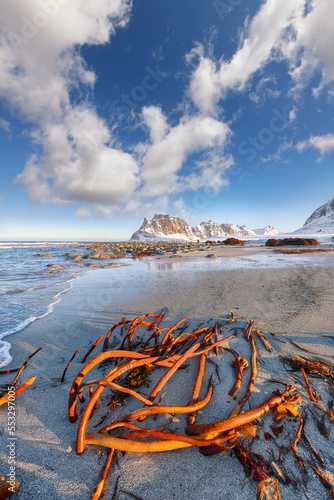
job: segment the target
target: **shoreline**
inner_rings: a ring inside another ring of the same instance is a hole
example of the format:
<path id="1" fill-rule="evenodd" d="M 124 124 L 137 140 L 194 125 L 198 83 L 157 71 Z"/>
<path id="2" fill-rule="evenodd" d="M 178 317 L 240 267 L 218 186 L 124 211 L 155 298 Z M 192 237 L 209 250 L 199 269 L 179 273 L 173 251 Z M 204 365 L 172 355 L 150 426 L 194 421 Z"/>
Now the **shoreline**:
<path id="1" fill-rule="evenodd" d="M 333 302 L 334 290 L 334 266 L 293 267 L 280 269 L 208 270 L 168 272 L 163 270 L 151 273 L 148 262 L 146 272 L 140 272 L 141 266 L 132 266 L 87 273 L 73 284 L 73 288 L 65 294 L 51 315 L 32 324 L 11 338 L 13 361 L 9 367 L 19 366 L 29 354 L 42 347 L 22 375 L 22 380 L 37 374 L 36 382 L 17 398 L 17 478 L 21 484 L 14 498 L 28 500 L 42 494 L 49 499 L 89 499 L 100 477 L 105 459 L 105 451 L 99 452 L 97 447 L 90 446 L 81 457 L 75 454 L 75 444 L 77 425 L 68 423 L 67 408 L 68 394 L 72 380 L 81 368 L 80 359 L 94 341 L 124 316 L 131 319 L 145 312 L 153 313 L 165 306 L 167 310 L 165 325 L 170 326 L 185 315 L 191 316 L 191 328 L 202 319 L 210 320 L 229 313 L 231 309 L 246 322 L 252 318 L 261 332 L 282 334 L 271 341 L 278 350 L 285 345 L 275 339 L 293 339 L 306 348 L 318 350 L 320 355 L 334 355 L 333 341 L 324 336 L 333 334 L 334 314 Z M 207 495 L 216 500 L 221 500 L 222 476 L 227 499 L 255 498 L 255 487 L 245 475 L 240 463 L 225 453 L 211 457 L 202 457 L 196 449 L 150 455 L 128 453 L 120 459 L 121 468 L 117 472 L 121 477 L 122 490 L 131 493 L 119 495 L 121 500 L 133 498 L 130 494 L 143 499 L 151 500 L 159 495 L 162 500 L 186 498 L 189 493 L 194 500 L 201 500 Z M 60 377 L 69 359 L 79 346 L 82 350 L 67 372 L 64 384 L 60 384 Z M 312 478 L 310 492 L 320 499 L 325 491 L 319 480 Z M 281 499 L 288 498 L 288 493 L 305 500 L 305 493 L 283 488 Z M 6 428 L 6 411 L 3 406 L 0 410 L 0 427 Z M 106 498 L 112 497 L 115 475 L 110 480 Z M 14 376 L 1 376 L 1 385 L 10 383 Z M 0 437 L 1 451 L 8 437 L 5 430 Z M 260 372 L 257 387 L 264 388 Z M 192 473 L 193 469 L 200 470 L 196 479 Z M 1 452 L 0 457 L 5 462 L 6 455 Z M 94 355 L 102 352 L 99 346 Z M 213 414 L 219 410 L 212 408 Z"/>

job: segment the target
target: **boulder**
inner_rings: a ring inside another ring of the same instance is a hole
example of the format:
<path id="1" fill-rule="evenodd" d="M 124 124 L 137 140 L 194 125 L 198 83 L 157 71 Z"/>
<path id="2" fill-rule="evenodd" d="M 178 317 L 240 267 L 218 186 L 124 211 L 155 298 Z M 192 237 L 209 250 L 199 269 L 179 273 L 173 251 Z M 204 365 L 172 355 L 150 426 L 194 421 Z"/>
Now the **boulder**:
<path id="1" fill-rule="evenodd" d="M 276 239 L 268 239 L 265 245 L 268 246 L 303 246 L 314 245 L 318 245 L 320 244 L 317 239 L 307 238 L 285 238 L 280 240 Z"/>
<path id="2" fill-rule="evenodd" d="M 225 246 L 226 245 L 244 245 L 245 243 L 245 241 L 234 238 L 229 238 L 224 241 Z"/>
<path id="3" fill-rule="evenodd" d="M 275 247 L 278 246 L 282 246 L 282 240 L 275 239 L 271 238 L 273 239 L 268 239 L 265 244 L 265 246 Z"/>
<path id="4" fill-rule="evenodd" d="M 282 240 L 284 246 L 285 245 L 295 245 L 299 246 L 308 245 L 316 245 L 320 244 L 318 240 L 310 238 L 286 238 Z"/>
<path id="5" fill-rule="evenodd" d="M 112 253 L 101 253 L 100 255 L 99 253 L 99 258 L 105 260 L 113 259 L 116 258 L 116 255 Z"/>

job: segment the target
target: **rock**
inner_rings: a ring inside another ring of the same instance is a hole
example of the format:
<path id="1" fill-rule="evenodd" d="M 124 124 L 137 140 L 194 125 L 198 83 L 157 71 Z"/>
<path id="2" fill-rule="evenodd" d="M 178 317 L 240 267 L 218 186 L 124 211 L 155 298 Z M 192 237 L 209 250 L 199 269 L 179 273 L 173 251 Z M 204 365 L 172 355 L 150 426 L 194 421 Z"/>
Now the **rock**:
<path id="1" fill-rule="evenodd" d="M 54 272 L 62 269 L 62 266 L 50 265 L 47 266 L 49 271 L 52 272 Z"/>
<path id="2" fill-rule="evenodd" d="M 96 253 L 92 253 L 94 254 L 89 254 L 83 255 L 83 258 L 86 259 L 93 259 L 98 258 L 100 254 Z"/>
<path id="3" fill-rule="evenodd" d="M 271 238 L 273 239 L 268 239 L 265 244 L 265 246 L 275 247 L 278 246 L 282 246 L 282 240 L 275 239 Z"/>
<path id="4" fill-rule="evenodd" d="M 80 254 L 74 253 L 70 253 L 72 254 L 67 254 L 66 260 L 78 261 L 82 261 L 82 258 Z"/>
<path id="5" fill-rule="evenodd" d="M 285 238 L 281 240 L 273 239 L 268 239 L 265 245 L 266 246 L 299 246 L 317 245 L 321 244 L 316 239 L 308 238 Z"/>
<path id="6" fill-rule="evenodd" d="M 286 238 L 282 240 L 283 245 L 296 245 L 300 246 L 305 245 L 316 245 L 320 244 L 318 241 L 318 240 L 310 238 Z"/>
<path id="7" fill-rule="evenodd" d="M 229 238 L 222 242 L 226 245 L 244 245 L 245 243 L 245 241 L 234 238 Z"/>
<path id="8" fill-rule="evenodd" d="M 116 258 L 116 255 L 112 253 L 101 253 L 99 256 L 99 258 L 105 260 L 109 259 L 113 259 Z"/>
<path id="9" fill-rule="evenodd" d="M 109 265 L 104 266 L 101 268 L 105 269 L 108 269 L 120 267 L 120 264 L 111 264 Z"/>
<path id="10" fill-rule="evenodd" d="M 208 258 L 217 258 L 217 255 L 215 254 L 209 254 L 205 257 Z"/>

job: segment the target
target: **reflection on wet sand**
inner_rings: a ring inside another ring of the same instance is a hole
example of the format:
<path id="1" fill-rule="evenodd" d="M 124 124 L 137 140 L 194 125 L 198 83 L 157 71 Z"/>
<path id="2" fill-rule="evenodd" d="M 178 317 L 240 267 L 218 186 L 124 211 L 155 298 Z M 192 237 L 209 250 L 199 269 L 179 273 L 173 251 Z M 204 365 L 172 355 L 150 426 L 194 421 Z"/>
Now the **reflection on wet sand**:
<path id="1" fill-rule="evenodd" d="M 209 259 L 204 257 L 177 259 L 177 261 L 169 258 L 149 259 L 146 262 L 150 271 L 152 272 L 172 270 L 173 271 L 179 271 L 192 270 L 196 271 L 205 270 L 242 270 L 292 267 L 296 266 L 333 265 L 334 261 L 334 257 L 322 258 L 300 255 L 286 255 L 282 258 L 281 254 L 275 254 L 259 253 L 257 254 L 243 256 L 219 257 L 215 259 Z"/>

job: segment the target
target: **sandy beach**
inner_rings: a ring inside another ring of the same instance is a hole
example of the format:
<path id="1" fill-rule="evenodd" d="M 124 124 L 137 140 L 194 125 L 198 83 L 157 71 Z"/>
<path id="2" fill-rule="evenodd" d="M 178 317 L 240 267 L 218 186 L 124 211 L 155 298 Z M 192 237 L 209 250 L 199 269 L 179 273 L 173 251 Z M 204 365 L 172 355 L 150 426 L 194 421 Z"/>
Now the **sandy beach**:
<path id="1" fill-rule="evenodd" d="M 269 377 L 286 380 L 288 373 L 278 358 L 282 354 L 305 355 L 290 342 L 295 342 L 330 362 L 334 362 L 334 309 L 334 261 L 332 253 L 304 258 L 317 259 L 322 265 L 296 265 L 299 256 L 276 257 L 290 260 L 288 266 L 282 261 L 273 268 L 220 269 L 216 259 L 197 260 L 188 256 L 177 259 L 151 257 L 143 262 L 114 269 L 91 271 L 74 283 L 50 316 L 34 323 L 11 338 L 13 360 L 8 368 L 18 367 L 35 349 L 42 348 L 22 374 L 24 380 L 33 375 L 37 376 L 36 382 L 16 399 L 16 476 L 21 485 L 13 498 L 24 500 L 40 498 L 57 499 L 89 499 L 99 481 L 107 456 L 107 449 L 88 445 L 83 455 L 77 456 L 75 449 L 77 424 L 69 424 L 67 409 L 69 392 L 72 381 L 81 368 L 81 356 L 100 335 L 105 335 L 111 326 L 125 316 L 130 320 L 145 312 L 154 313 L 165 307 L 167 311 L 163 326 L 170 326 L 186 315 L 191 317 L 188 331 L 192 331 L 201 319 L 207 324 L 234 311 L 240 329 L 245 328 L 250 319 L 256 320 L 256 327 L 265 334 L 274 351 L 271 355 L 257 343 L 259 354 L 258 374 L 250 405 L 254 407 L 268 397 L 277 386 L 267 383 Z M 104 499 L 187 499 L 200 500 L 208 497 L 214 500 L 256 498 L 256 483 L 247 476 L 241 464 L 231 450 L 208 457 L 202 456 L 195 448 L 149 454 L 119 453 L 115 468 L 110 477 Z M 228 417 L 231 403 L 227 403 L 226 394 L 232 386 L 234 377 L 230 353 L 222 352 L 218 358 L 210 354 L 206 368 L 204 387 L 212 373 L 214 380 L 214 392 L 211 402 L 198 414 L 198 422 L 209 422 Z M 280 484 L 281 499 L 329 498 L 329 492 L 310 468 L 304 477 L 292 452 L 285 454 L 283 464 L 286 472 L 293 480 L 292 484 Z M 187 404 L 196 367 L 195 361 L 168 387 L 167 404 Z M 310 411 L 305 425 L 308 437 L 314 447 L 331 453 L 333 446 L 333 429 L 328 421 L 329 439 L 321 435 L 313 422 Z M 0 410 L 0 474 L 7 474 L 7 446 L 9 438 L 7 430 L 7 412 L 5 404 Z M 83 348 L 70 367 L 62 385 L 60 380 L 65 366 L 78 346 Z M 306 414 L 307 391 L 300 384 L 297 388 L 301 395 L 300 410 Z M 333 484 L 334 470 L 333 461 L 325 459 L 328 478 Z M 89 423 L 89 432 L 93 432 L 100 419 L 98 410 Z M 244 350 L 238 337 L 226 343 L 230 348 Z M 1 388 L 12 382 L 13 375 L 1 376 Z M 175 425 L 182 431 L 185 417 L 176 415 Z M 167 422 L 162 414 L 154 425 L 161 426 Z M 237 254 L 228 256 L 236 259 L 246 251 L 240 249 Z M 261 446 L 255 440 L 254 451 L 261 452 Z M 131 409 L 139 407 L 137 401 L 129 404 Z M 270 444 L 276 458 L 278 448 Z M 102 352 L 99 345 L 93 355 Z M 307 453 L 300 444 L 300 454 Z M 246 376 L 241 392 L 247 383 Z M 123 409 L 116 409 L 115 416 Z M 290 424 L 295 431 L 296 423 Z"/>

